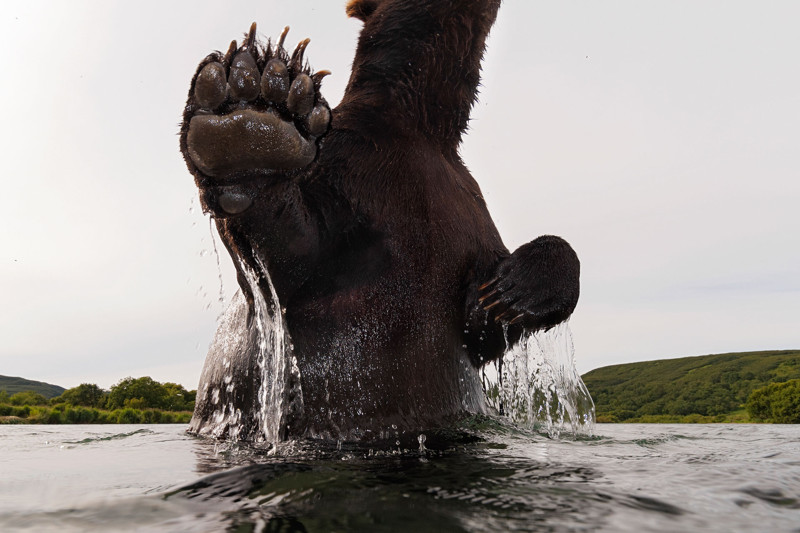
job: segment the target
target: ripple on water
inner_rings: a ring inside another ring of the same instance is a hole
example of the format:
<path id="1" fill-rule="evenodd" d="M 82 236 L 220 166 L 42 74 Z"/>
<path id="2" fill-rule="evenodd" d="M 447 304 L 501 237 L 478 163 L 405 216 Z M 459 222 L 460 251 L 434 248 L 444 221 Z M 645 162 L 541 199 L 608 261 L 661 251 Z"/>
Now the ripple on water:
<path id="1" fill-rule="evenodd" d="M 65 434 L 30 435 L 0 428 L 6 436 L 17 435 L 20 446 L 4 449 L 0 462 L 3 469 L 0 527 L 3 531 L 189 531 L 510 531 L 794 531 L 800 523 L 800 456 L 798 427 L 732 427 L 702 426 L 598 425 L 596 437 L 585 439 L 553 439 L 503 421 L 468 421 L 463 431 L 473 436 L 437 449 L 437 435 L 426 433 L 425 448 L 420 450 L 417 434 L 400 448 L 374 449 L 348 443 L 296 442 L 273 455 L 263 446 L 234 444 L 185 436 L 180 427 L 149 426 L 104 432 L 94 427 L 64 427 Z M 59 448 L 65 442 L 85 442 L 72 449 Z M 77 491 L 85 496 L 78 500 L 69 496 Z M 164 489 L 167 479 L 173 479 L 173 488 Z M 42 487 L 58 487 L 45 495 Z"/>
<path id="2" fill-rule="evenodd" d="M 90 443 L 124 439 L 139 435 L 152 435 L 156 433 L 147 429 L 138 429 L 130 432 L 107 435 L 101 435 L 89 437 L 76 441 L 64 441 L 65 444 L 90 444 Z"/>

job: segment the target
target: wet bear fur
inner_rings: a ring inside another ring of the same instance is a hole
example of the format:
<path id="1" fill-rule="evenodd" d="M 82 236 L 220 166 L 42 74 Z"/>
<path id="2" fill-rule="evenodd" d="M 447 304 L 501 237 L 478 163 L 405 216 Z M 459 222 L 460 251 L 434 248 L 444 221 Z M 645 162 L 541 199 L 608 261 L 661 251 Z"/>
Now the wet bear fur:
<path id="1" fill-rule="evenodd" d="M 258 390 L 253 295 L 241 265 L 261 274 L 257 290 L 269 295 L 265 266 L 283 309 L 283 320 L 301 378 L 302 408 L 282 421 L 282 437 L 371 439 L 390 431 L 416 431 L 445 424 L 461 415 L 485 410 L 477 368 L 496 358 L 523 333 L 552 326 L 570 317 L 578 298 L 579 261 L 567 243 L 556 237 L 544 236 L 509 254 L 487 210 L 479 187 L 459 156 L 458 148 L 476 97 L 485 42 L 501 0 L 373 0 L 350 2 L 346 12 L 364 22 L 345 96 L 333 111 L 330 129 L 320 141 L 317 158 L 309 167 L 238 182 L 235 187 L 254 201 L 243 214 L 229 215 L 217 205 L 219 196 L 232 185 L 204 177 L 186 157 L 199 187 L 204 208 L 213 215 L 224 244 L 236 261 L 243 295 L 217 337 L 239 330 L 238 343 L 216 343 L 208 355 L 191 430 L 203 433 L 218 406 L 208 396 L 212 387 L 220 387 L 233 361 L 235 389 L 225 399 L 242 411 L 240 438 L 257 439 Z M 187 118 L 181 139 L 184 156 L 186 151 Z"/>

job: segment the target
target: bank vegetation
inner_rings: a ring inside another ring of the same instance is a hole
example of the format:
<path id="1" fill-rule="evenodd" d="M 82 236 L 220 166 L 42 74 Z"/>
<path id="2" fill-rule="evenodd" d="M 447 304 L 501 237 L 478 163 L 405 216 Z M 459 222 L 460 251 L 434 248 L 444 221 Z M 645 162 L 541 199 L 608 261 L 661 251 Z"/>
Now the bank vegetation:
<path id="1" fill-rule="evenodd" d="M 35 424 L 88 424 L 189 423 L 194 407 L 196 391 L 187 391 L 183 386 L 173 383 L 160 383 L 149 377 L 133 378 L 129 376 L 105 391 L 95 384 L 85 383 L 73 388 L 64 390 L 60 395 L 50 398 L 36 391 L 23 391 L 12 394 L 0 389 L 0 423 Z"/>
<path id="2" fill-rule="evenodd" d="M 777 351 L 722 354 L 634 363 L 604 367 L 587 373 L 583 379 L 595 403 L 598 422 L 684 423 L 747 422 L 800 423 L 800 350 Z"/>

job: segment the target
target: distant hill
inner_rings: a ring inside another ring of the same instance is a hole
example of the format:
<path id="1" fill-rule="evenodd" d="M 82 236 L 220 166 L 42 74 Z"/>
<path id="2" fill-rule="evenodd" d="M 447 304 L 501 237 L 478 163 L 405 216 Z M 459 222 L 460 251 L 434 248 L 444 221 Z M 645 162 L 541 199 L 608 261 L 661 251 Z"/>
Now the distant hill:
<path id="1" fill-rule="evenodd" d="M 59 386 L 37 381 L 29 380 L 19 377 L 0 376 L 0 390 L 4 390 L 10 395 L 26 391 L 32 391 L 41 394 L 49 399 L 60 395 L 66 390 Z"/>
<path id="2" fill-rule="evenodd" d="M 751 392 L 768 384 L 800 378 L 800 350 L 773 351 L 719 354 L 616 365 L 591 370 L 582 377 L 595 403 L 598 419 L 620 421 L 650 415 L 691 415 L 718 416 L 741 410 Z"/>

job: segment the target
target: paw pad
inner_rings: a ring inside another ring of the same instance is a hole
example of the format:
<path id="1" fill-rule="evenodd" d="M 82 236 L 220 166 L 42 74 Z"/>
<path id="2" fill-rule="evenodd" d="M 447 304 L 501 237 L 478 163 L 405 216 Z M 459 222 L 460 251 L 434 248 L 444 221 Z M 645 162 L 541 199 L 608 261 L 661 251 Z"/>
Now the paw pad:
<path id="1" fill-rule="evenodd" d="M 322 78 L 330 72 L 322 71 L 312 75 L 307 67 L 303 67 L 303 56 L 309 40 L 302 40 L 290 57 L 283 47 L 288 27 L 284 31 L 274 49 L 269 43 L 265 47 L 256 42 L 254 23 L 241 47 L 234 41 L 225 55 L 213 54 L 203 62 L 196 75 L 187 106 L 186 117 L 189 123 L 186 139 L 188 157 L 200 172 L 208 177 L 231 181 L 244 174 L 265 173 L 303 168 L 313 162 L 317 153 L 316 139 L 326 133 L 331 120 L 330 109 L 319 91 Z"/>

